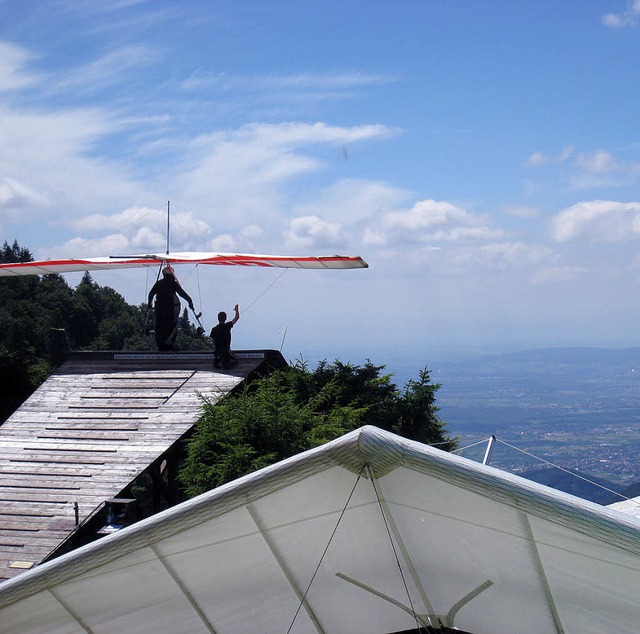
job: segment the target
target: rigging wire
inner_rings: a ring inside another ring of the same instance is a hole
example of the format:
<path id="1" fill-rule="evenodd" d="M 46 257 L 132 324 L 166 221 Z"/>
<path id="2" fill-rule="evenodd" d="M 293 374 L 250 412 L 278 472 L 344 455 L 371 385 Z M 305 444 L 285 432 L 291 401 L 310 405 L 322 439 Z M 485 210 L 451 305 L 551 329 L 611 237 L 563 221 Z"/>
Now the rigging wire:
<path id="1" fill-rule="evenodd" d="M 145 292 L 143 300 L 143 303 L 146 303 L 148 298 L 149 288 L 149 268 L 151 267 L 145 267 L 145 274 L 146 272 L 145 279 Z"/>
<path id="2" fill-rule="evenodd" d="M 555 464 L 543 458 L 536 456 L 533 454 L 510 444 L 500 439 L 496 438 L 497 441 L 528 456 L 533 458 L 558 469 L 577 478 L 604 490 L 621 498 L 627 501 L 632 501 L 640 506 L 640 503 L 628 497 L 605 486 L 595 482 L 579 474 Z"/>
<path id="3" fill-rule="evenodd" d="M 299 605 L 287 630 L 287 634 L 289 634 L 299 614 L 322 563 L 325 556 L 335 535 L 357 486 L 367 466 L 364 464 L 347 499 L 334 528 L 330 536 L 327 544 L 323 552 L 306 589 L 300 601 Z"/>
<path id="4" fill-rule="evenodd" d="M 183 277 L 182 280 L 183 283 L 186 282 L 193 273 L 197 268 L 198 267 L 198 263 L 196 263 L 189 271 L 186 276 Z"/>
<path id="5" fill-rule="evenodd" d="M 451 453 L 455 453 L 462 452 L 466 450 L 485 443 L 487 442 L 487 439 L 482 439 L 469 445 L 454 450 L 453 449 Z M 440 443 L 435 443 L 431 446 L 434 446 L 438 444 L 447 444 L 448 441 Z"/>
<path id="6" fill-rule="evenodd" d="M 574 477 L 614 495 L 626 501 L 632 502 L 640 507 L 640 501 L 634 498 L 630 498 L 619 492 L 615 491 L 580 474 L 556 464 L 544 458 L 537 456 L 534 454 L 509 443 L 495 436 L 496 441 L 510 448 L 526 455 L 538 461 L 548 465 Z M 482 439 L 482 440 L 454 450 L 450 453 L 458 453 L 484 443 L 488 442 L 488 439 Z"/>
<path id="7" fill-rule="evenodd" d="M 285 324 L 282 340 L 279 350 L 281 353 L 285 342 L 285 340 L 287 333 L 287 326 Z"/>
<path id="8" fill-rule="evenodd" d="M 149 324 L 150 313 L 150 309 L 148 307 L 149 281 L 149 271 L 150 267 L 145 267 L 145 293 L 143 299 L 143 305 L 147 307 L 145 313 L 145 320 L 143 328 L 143 335 L 146 335 Z"/>
<path id="9" fill-rule="evenodd" d="M 376 497 L 391 546 L 407 597 L 411 611 L 416 623 L 418 632 L 421 628 L 421 624 L 413 603 L 396 548 L 380 497 L 370 465 L 366 464 L 365 467 L 367 469 Z"/>
<path id="10" fill-rule="evenodd" d="M 199 309 L 202 310 L 202 301 L 201 286 L 200 282 L 199 269 L 198 265 L 196 265 L 196 276 L 198 295 L 198 299 Z"/>
<path id="11" fill-rule="evenodd" d="M 276 279 L 271 282 L 264 291 L 245 308 L 243 310 L 245 313 L 265 295 L 280 279 L 288 270 L 287 268 L 284 268 L 280 274 L 276 278 Z"/>

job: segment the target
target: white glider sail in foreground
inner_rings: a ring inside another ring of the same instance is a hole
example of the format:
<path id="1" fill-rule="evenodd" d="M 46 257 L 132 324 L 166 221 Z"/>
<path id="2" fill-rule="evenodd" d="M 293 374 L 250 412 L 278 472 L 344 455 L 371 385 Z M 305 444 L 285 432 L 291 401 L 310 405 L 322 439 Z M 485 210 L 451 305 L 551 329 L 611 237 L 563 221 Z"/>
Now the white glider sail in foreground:
<path id="1" fill-rule="evenodd" d="M 214 252 L 175 252 L 175 253 L 64 259 L 13 263 L 0 263 L 0 276 L 40 275 L 126 268 L 152 267 L 167 264 L 199 264 L 212 265 L 315 269 L 346 269 L 367 268 L 368 264 L 360 256 L 344 256 L 340 255 L 322 256 L 302 256 L 218 253 Z"/>
<path id="2" fill-rule="evenodd" d="M 390 634 L 455 631 L 476 634 L 580 634 L 606 632 L 637 634 L 640 617 L 640 523 L 636 518 L 371 427 L 364 427 L 334 441 L 251 474 L 0 583 L 0 630 L 5 634 L 71 634 L 115 632 L 200 634 L 204 632 L 279 634 Z"/>

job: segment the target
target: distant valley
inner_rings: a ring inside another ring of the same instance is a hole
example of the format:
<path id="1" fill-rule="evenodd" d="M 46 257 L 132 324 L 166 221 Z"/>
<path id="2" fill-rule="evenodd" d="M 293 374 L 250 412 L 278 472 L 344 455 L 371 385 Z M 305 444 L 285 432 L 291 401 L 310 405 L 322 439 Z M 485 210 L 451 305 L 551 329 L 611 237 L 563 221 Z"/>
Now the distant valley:
<path id="1" fill-rule="evenodd" d="M 459 437 L 461 447 L 471 447 L 460 454 L 481 461 L 487 445 L 484 441 L 493 434 L 498 438 L 491 460 L 493 466 L 541 480 L 562 489 L 580 489 L 569 491 L 591 499 L 611 496 L 600 489 L 587 495 L 577 479 L 555 468 L 553 477 L 535 456 L 568 470 L 576 470 L 589 479 L 601 479 L 604 486 L 618 491 L 640 481 L 640 348 L 612 349 L 584 348 L 555 348 L 479 357 L 462 361 L 437 362 L 430 365 L 432 380 L 443 385 L 437 395 L 441 418 L 447 422 L 450 433 Z"/>

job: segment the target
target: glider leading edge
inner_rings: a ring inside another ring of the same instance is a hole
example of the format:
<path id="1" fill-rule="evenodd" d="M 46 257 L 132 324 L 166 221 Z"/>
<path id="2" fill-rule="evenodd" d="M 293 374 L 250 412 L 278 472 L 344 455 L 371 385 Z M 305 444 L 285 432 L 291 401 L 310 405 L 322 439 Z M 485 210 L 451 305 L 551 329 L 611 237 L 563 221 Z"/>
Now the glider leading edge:
<path id="1" fill-rule="evenodd" d="M 40 275 L 125 268 L 151 267 L 166 264 L 195 264 L 315 269 L 344 269 L 367 268 L 368 264 L 358 256 L 296 256 L 253 254 L 240 254 L 205 252 L 177 252 L 169 254 L 155 254 L 85 258 L 75 258 L 13 263 L 0 263 L 0 276 Z"/>

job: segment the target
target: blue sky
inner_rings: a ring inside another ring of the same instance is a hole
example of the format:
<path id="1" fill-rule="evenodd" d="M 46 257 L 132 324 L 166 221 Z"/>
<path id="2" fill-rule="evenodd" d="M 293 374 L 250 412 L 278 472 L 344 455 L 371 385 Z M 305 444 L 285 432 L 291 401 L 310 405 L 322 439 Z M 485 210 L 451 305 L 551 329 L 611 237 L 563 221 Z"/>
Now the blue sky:
<path id="1" fill-rule="evenodd" d="M 639 346 L 637 322 L 640 309 L 640 130 L 637 104 L 640 84 L 640 1 L 614 0 L 386 0 L 260 1 L 0 0 L 0 238 L 28 247 L 37 259 L 62 256 L 101 256 L 164 249 L 167 200 L 172 208 L 171 249 L 294 254 L 359 254 L 371 264 L 369 270 L 324 272 L 182 268 L 177 272 L 211 327 L 216 312 L 239 303 L 243 314 L 234 339 L 236 347 L 283 348 L 284 356 L 395 363 L 400 354 L 424 364 L 460 352 L 501 351 L 547 346 Z M 113 286 L 133 303 L 143 302 L 150 283 L 144 271 L 95 274 L 97 283 Z"/>

